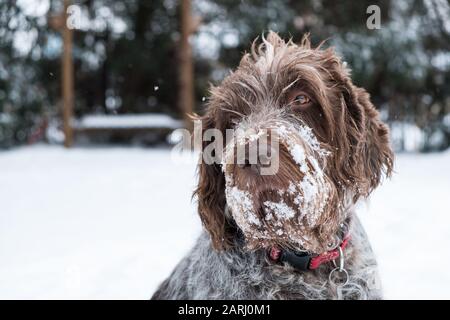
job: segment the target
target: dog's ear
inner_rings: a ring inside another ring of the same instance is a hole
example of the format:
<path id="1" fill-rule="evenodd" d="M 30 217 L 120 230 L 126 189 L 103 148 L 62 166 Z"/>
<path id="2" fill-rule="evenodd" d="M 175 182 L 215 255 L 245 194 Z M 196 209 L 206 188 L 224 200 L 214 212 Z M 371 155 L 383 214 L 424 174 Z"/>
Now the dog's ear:
<path id="1" fill-rule="evenodd" d="M 330 77 L 330 92 L 334 92 L 332 105 L 334 122 L 332 120 L 330 125 L 332 137 L 331 138 L 332 144 L 335 149 L 333 167 L 330 174 L 337 183 L 342 186 L 342 190 L 353 189 L 356 200 L 360 195 L 366 196 L 378 186 L 383 175 L 390 176 L 393 168 L 393 154 L 389 140 L 389 129 L 380 119 L 378 112 L 370 101 L 370 97 L 365 89 L 359 88 L 352 83 L 350 76 L 350 71 L 336 54 L 332 48 L 321 51 L 320 58 L 327 73 Z"/>
<path id="2" fill-rule="evenodd" d="M 224 250 L 231 246 L 234 233 L 232 224 L 226 216 L 225 179 L 220 163 L 206 163 L 202 153 L 198 169 L 199 179 L 197 187 L 193 194 L 198 197 L 198 211 L 202 222 L 205 228 L 209 232 L 213 246 L 216 250 Z M 202 137 L 205 130 L 215 128 L 215 122 L 213 113 L 209 112 L 204 116 L 197 119 L 202 121 Z M 202 141 L 202 152 L 204 148 L 212 142 Z"/>
<path id="3" fill-rule="evenodd" d="M 389 129 L 381 120 L 378 112 L 370 101 L 370 96 L 365 89 L 359 88 L 352 84 L 348 77 L 345 81 L 344 92 L 345 102 L 348 113 L 350 119 L 346 122 L 351 124 L 352 130 L 348 130 L 348 137 L 350 144 L 350 163 L 355 169 L 356 181 L 359 183 L 357 193 L 366 196 L 378 186 L 383 175 L 390 176 L 393 169 L 393 159 L 394 157 L 389 140 Z"/>

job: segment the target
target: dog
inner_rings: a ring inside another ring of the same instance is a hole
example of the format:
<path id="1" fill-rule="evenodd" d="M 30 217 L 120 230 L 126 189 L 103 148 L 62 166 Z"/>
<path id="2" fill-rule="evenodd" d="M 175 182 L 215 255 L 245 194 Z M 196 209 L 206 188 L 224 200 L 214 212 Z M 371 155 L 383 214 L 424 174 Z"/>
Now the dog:
<path id="1" fill-rule="evenodd" d="M 382 299 L 382 294 L 376 261 L 366 234 L 355 212 L 355 203 L 368 197 L 384 178 L 390 176 L 393 168 L 393 153 L 390 145 L 388 128 L 381 120 L 366 91 L 352 84 L 349 70 L 332 48 L 312 47 L 308 35 L 298 44 L 284 40 L 274 32 L 270 32 L 259 42 L 254 40 L 250 53 L 245 53 L 237 69 L 226 77 L 219 86 L 211 88 L 205 115 L 200 117 L 203 132 L 213 129 L 225 136 L 231 128 L 236 132 L 223 146 L 217 147 L 218 139 L 203 142 L 203 152 L 209 146 L 216 145 L 215 153 L 221 153 L 221 162 L 211 162 L 204 156 L 199 163 L 199 182 L 194 194 L 198 200 L 198 211 L 205 230 L 201 235 L 193 248 L 155 292 L 152 299 Z M 256 152 L 256 161 L 249 161 L 249 151 L 244 152 L 244 161 L 237 161 L 238 146 L 248 147 L 250 142 L 262 140 L 263 136 L 271 141 L 263 154 Z M 278 164 L 272 174 L 262 174 L 274 161 Z"/>

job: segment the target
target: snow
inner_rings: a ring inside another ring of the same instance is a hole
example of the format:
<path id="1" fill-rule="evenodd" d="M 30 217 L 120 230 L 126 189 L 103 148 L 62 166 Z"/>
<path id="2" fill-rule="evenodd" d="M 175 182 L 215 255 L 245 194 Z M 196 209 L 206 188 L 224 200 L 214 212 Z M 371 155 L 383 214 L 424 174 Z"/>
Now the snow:
<path id="1" fill-rule="evenodd" d="M 171 271 L 175 265 L 190 249 L 201 228 L 191 196 L 195 183 L 195 163 L 186 161 L 173 162 L 169 149 L 113 148 L 75 148 L 68 150 L 55 146 L 41 145 L 0 152 L 0 298 L 59 299 L 77 298 L 90 299 L 148 299 L 157 286 Z M 360 206 L 359 210 L 378 258 L 386 298 L 450 298 L 450 260 L 449 256 L 450 234 L 450 169 L 450 152 L 426 155 L 408 154 L 397 155 L 395 176 L 375 192 L 369 204 Z"/>
<path id="2" fill-rule="evenodd" d="M 17 4 L 24 13 L 25 15 L 34 17 L 45 16 L 50 8 L 50 1 L 48 0 L 17 0 Z"/>
<path id="3" fill-rule="evenodd" d="M 306 173 L 307 173 L 308 169 L 307 165 L 306 156 L 303 148 L 298 144 L 297 144 L 292 148 L 291 153 L 295 162 L 300 165 L 301 172 Z"/>
<path id="4" fill-rule="evenodd" d="M 243 190 L 238 189 L 235 184 L 235 172 L 232 166 L 222 165 L 222 169 L 225 175 L 226 184 L 225 189 L 227 203 L 237 225 L 243 232 L 249 248 L 255 249 L 270 245 L 271 237 L 267 234 L 274 230 L 278 235 L 287 235 L 288 241 L 296 243 L 313 252 L 316 248 L 304 242 L 305 236 L 311 238 L 304 232 L 299 232 L 303 229 L 305 221 L 311 227 L 316 226 L 328 202 L 330 190 L 329 182 L 325 181 L 323 172 L 315 158 L 316 155 L 320 157 L 322 163 L 328 152 L 322 149 L 311 128 L 304 125 L 297 126 L 281 121 L 276 121 L 271 124 L 271 146 L 275 145 L 279 138 L 287 147 L 291 155 L 298 165 L 303 175 L 302 179 L 298 181 L 291 181 L 287 190 L 283 189 L 274 190 L 279 194 L 280 198 L 279 202 L 265 201 L 263 206 L 264 214 L 270 214 L 265 224 L 266 228 L 258 228 L 261 223 L 256 213 L 256 209 L 249 185 Z M 224 164 L 229 164 L 235 162 L 234 153 L 235 148 L 239 151 L 249 142 L 256 142 L 259 138 L 258 147 L 267 147 L 264 142 L 260 140 L 261 136 L 267 137 L 268 130 L 258 127 L 261 119 L 248 117 L 242 121 L 234 132 L 234 137 L 227 145 L 224 157 Z M 290 207 L 285 201 L 293 197 L 285 196 L 286 191 L 292 190 L 293 183 L 299 195 L 294 199 L 295 207 Z M 290 220 L 290 223 L 281 224 L 280 220 Z M 252 150 L 250 150 L 250 162 L 252 163 Z M 272 221 L 272 215 L 277 217 L 276 221 Z M 292 172 L 292 178 L 296 177 L 296 173 Z M 312 166 L 311 171 L 308 166 L 308 162 Z M 297 213 L 299 218 L 293 219 Z M 245 152 L 241 152 L 242 157 Z"/>
<path id="5" fill-rule="evenodd" d="M 270 201 L 266 201 L 265 200 L 264 205 L 269 212 L 273 212 L 279 219 L 286 220 L 293 218 L 295 215 L 295 211 L 285 203 L 282 201 L 278 203 Z M 270 220 L 272 218 L 270 218 L 266 220 Z"/>
<path id="6" fill-rule="evenodd" d="M 450 238 L 450 151 L 444 153 L 423 155 L 407 154 L 397 156 L 394 176 L 391 180 L 384 183 L 382 187 L 375 191 L 369 203 L 361 208 L 360 215 L 365 225 L 378 259 L 386 296 L 390 298 L 416 299 L 420 298 L 433 299 L 450 299 L 450 258 L 449 254 Z"/>
<path id="7" fill-rule="evenodd" d="M 175 129 L 180 128 L 183 126 L 182 122 L 164 114 L 126 114 L 124 115 L 87 115 L 75 122 L 75 127 L 79 129 L 104 129 L 117 128 L 121 129 L 132 128 L 166 128 Z"/>
<path id="8" fill-rule="evenodd" d="M 260 226 L 261 222 L 254 212 L 254 208 L 252 198 L 249 192 L 244 190 L 240 190 L 236 187 L 226 187 L 226 195 L 227 203 L 231 210 L 231 212 L 234 218 L 243 231 L 248 231 L 249 233 L 252 229 L 252 225 Z M 227 176 L 227 184 L 230 184 L 229 176 Z"/>
<path id="9" fill-rule="evenodd" d="M 193 244 L 200 229 L 200 224 L 190 200 L 195 181 L 193 164 L 172 163 L 169 150 L 153 150 L 134 148 L 76 148 L 68 150 L 59 147 L 35 146 L 0 152 L 0 299 L 26 298 L 35 299 L 101 298 L 148 299 L 156 287 Z"/>

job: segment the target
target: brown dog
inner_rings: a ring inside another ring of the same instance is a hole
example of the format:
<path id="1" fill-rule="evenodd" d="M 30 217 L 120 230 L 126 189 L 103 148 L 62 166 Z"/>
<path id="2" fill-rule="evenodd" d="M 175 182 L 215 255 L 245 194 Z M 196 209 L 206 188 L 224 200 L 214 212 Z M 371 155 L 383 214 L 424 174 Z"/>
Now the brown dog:
<path id="1" fill-rule="evenodd" d="M 194 248 L 156 292 L 154 298 L 164 299 L 189 298 L 261 299 L 282 298 L 286 299 L 299 298 L 313 299 L 336 298 L 380 298 L 380 292 L 376 272 L 376 263 L 366 236 L 353 210 L 354 205 L 359 199 L 367 197 L 379 184 L 384 174 L 390 176 L 393 164 L 393 154 L 389 144 L 387 127 L 382 123 L 365 90 L 352 85 L 348 71 L 332 49 L 312 48 L 306 36 L 300 45 L 283 41 L 276 33 L 270 32 L 261 44 L 253 46 L 250 54 L 245 54 L 236 70 L 224 80 L 221 85 L 212 89 L 206 114 L 201 118 L 204 132 L 214 128 L 225 137 L 227 128 L 237 131 L 221 150 L 221 162 L 212 163 L 204 156 L 199 168 L 199 184 L 195 193 L 198 197 L 199 213 L 207 233 L 202 235 Z M 238 147 L 248 147 L 251 141 L 266 141 L 264 152 L 257 151 L 253 163 L 248 153 L 244 153 L 244 162 L 239 162 L 236 156 Z M 270 174 L 262 174 L 262 169 L 276 162 L 276 170 Z M 212 143 L 204 142 L 204 149 Z"/>

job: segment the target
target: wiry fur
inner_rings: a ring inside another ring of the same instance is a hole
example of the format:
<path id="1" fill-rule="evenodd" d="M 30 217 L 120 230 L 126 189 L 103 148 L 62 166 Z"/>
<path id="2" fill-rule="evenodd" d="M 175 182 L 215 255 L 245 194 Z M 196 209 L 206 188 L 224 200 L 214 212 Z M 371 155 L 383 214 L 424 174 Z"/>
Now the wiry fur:
<path id="1" fill-rule="evenodd" d="M 366 235 L 361 225 L 357 221 L 352 228 L 352 242 L 350 247 L 346 252 L 346 268 L 350 275 L 349 283 L 340 291 L 333 285 L 329 283 L 329 274 L 334 266 L 330 265 L 322 267 L 314 271 L 300 272 L 287 265 L 285 266 L 274 264 L 268 259 L 267 254 L 264 250 L 250 252 L 244 249 L 239 239 L 235 239 L 236 244 L 230 250 L 219 252 L 213 249 L 209 235 L 205 232 L 201 235 L 193 249 L 180 263 L 154 294 L 152 299 L 296 299 L 381 299 L 381 290 L 375 260 Z"/>
<path id="2" fill-rule="evenodd" d="M 383 174 L 390 175 L 393 163 L 393 156 L 388 139 L 388 129 L 379 119 L 378 113 L 371 103 L 368 93 L 352 84 L 348 71 L 332 49 L 312 48 L 306 36 L 300 45 L 283 41 L 277 34 L 270 32 L 260 45 L 254 43 L 250 54 L 244 55 L 237 70 L 229 75 L 219 87 L 212 88 L 206 114 L 202 118 L 203 130 L 216 128 L 225 136 L 225 130 L 238 127 L 263 128 L 275 130 L 285 123 L 291 133 L 303 128 L 311 131 L 321 149 L 309 146 L 303 134 L 289 134 L 280 140 L 280 169 L 276 175 L 264 177 L 250 174 L 236 165 L 210 164 L 202 161 L 199 167 L 199 183 L 195 193 L 198 198 L 199 214 L 207 232 L 201 236 L 191 253 L 183 259 L 169 278 L 161 286 L 152 298 L 159 299 L 241 299 L 314 299 L 345 298 L 360 299 L 381 297 L 376 274 L 376 263 L 364 232 L 353 211 L 353 206 L 359 199 L 367 197 L 380 182 Z M 327 280 L 333 264 L 325 265 L 314 271 L 300 272 L 287 265 L 275 264 L 268 260 L 266 250 L 269 246 L 274 245 L 295 250 L 319 253 L 336 246 L 342 239 L 342 225 L 350 225 L 352 239 L 345 254 L 346 266 L 350 276 L 349 283 L 340 290 Z M 302 181 L 307 178 L 318 186 L 310 206 L 299 205 L 296 195 L 303 199 L 307 190 L 300 186 L 296 193 L 288 192 L 291 182 Z M 285 219 L 266 219 L 270 213 L 266 203 L 280 203 L 296 210 L 295 215 Z M 291 99 L 300 89 L 313 99 L 313 105 L 301 111 L 293 109 Z M 252 219 L 247 222 L 248 213 L 242 211 L 230 192 L 234 188 L 246 195 Z M 302 168 L 296 160 L 288 144 L 295 140 L 306 155 Z M 227 204 L 231 206 L 231 214 L 227 210 Z M 210 143 L 204 142 L 204 148 Z"/>

